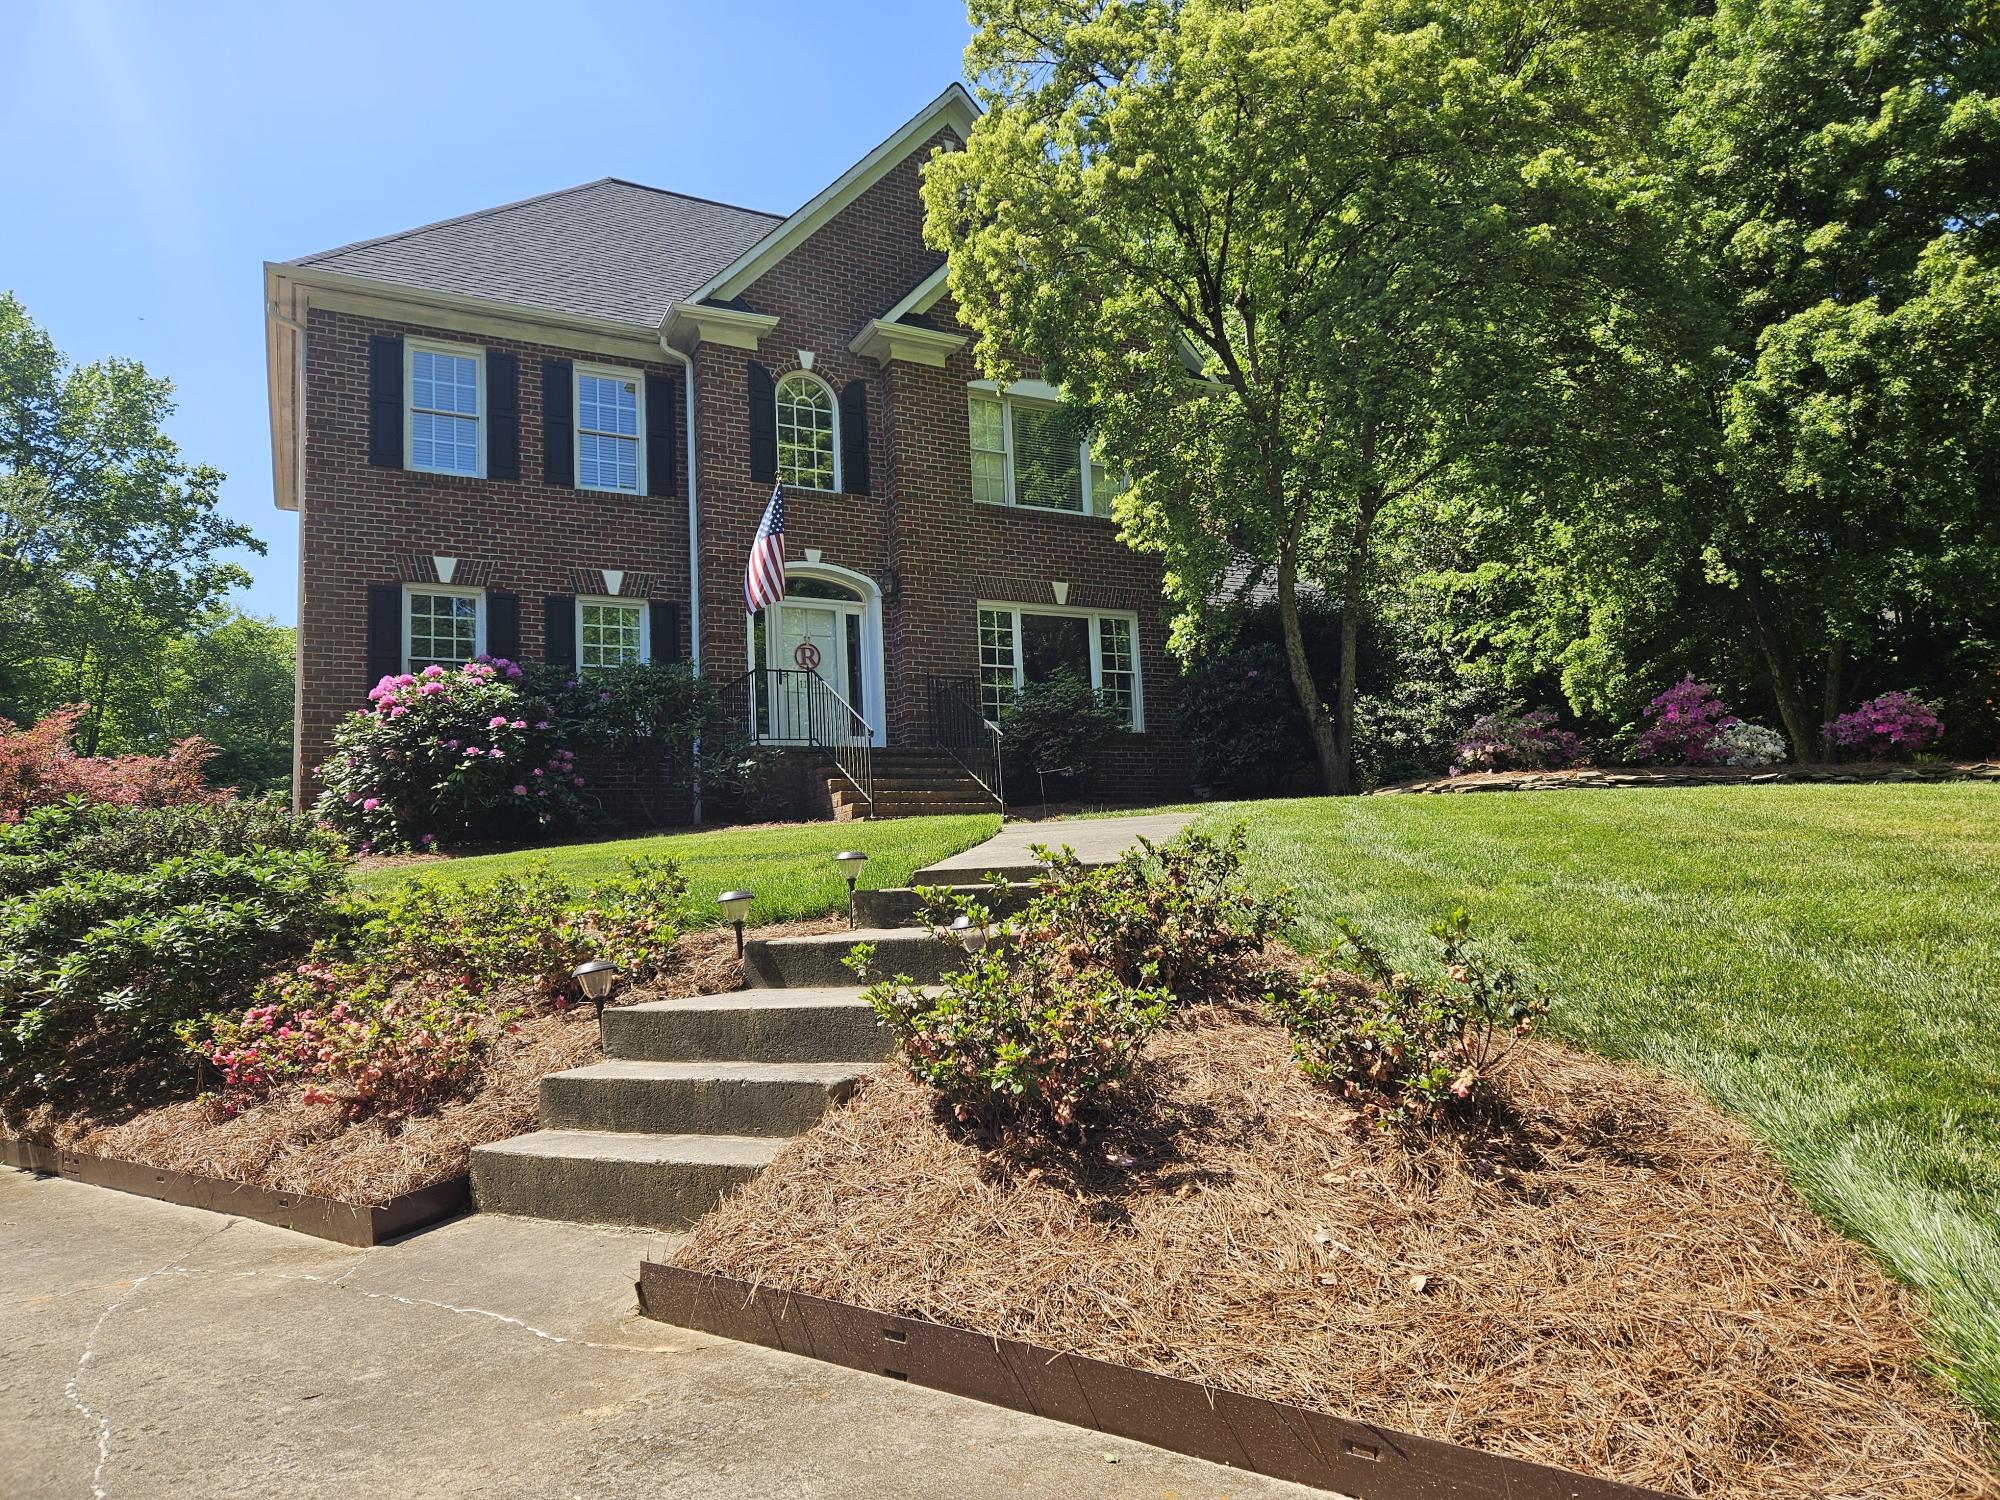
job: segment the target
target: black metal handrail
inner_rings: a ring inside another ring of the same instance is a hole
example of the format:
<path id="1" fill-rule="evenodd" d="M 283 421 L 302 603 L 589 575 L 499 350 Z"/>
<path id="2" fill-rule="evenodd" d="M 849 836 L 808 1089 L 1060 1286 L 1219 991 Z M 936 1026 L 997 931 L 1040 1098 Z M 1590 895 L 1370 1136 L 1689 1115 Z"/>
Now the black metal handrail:
<path id="1" fill-rule="evenodd" d="M 926 676 L 930 744 L 948 755 L 997 802 L 1003 815 L 1006 809 L 1001 728 L 984 714 L 977 679 L 930 674 Z"/>
<path id="2" fill-rule="evenodd" d="M 757 744 L 817 748 L 827 753 L 836 771 L 851 785 L 866 804 L 866 816 L 872 816 L 876 805 L 871 762 L 875 733 L 864 717 L 813 670 L 758 668 L 727 684 L 718 693 L 719 708 Z"/>

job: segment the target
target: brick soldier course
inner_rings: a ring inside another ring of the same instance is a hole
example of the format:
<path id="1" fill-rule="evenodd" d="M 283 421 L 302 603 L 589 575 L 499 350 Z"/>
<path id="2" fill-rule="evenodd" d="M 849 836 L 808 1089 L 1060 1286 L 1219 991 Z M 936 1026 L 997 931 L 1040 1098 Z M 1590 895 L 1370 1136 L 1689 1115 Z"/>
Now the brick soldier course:
<path id="1" fill-rule="evenodd" d="M 837 401 L 838 492 L 786 486 L 788 572 L 851 590 L 863 603 L 864 713 L 890 757 L 928 747 L 926 676 L 977 678 L 981 603 L 1063 613 L 1110 609 L 1134 618 L 1142 727 L 1116 738 L 1095 770 L 1094 795 L 1135 799 L 1184 792 L 1189 760 L 1172 728 L 1178 687 L 1166 647 L 1159 564 L 1123 546 L 1109 517 L 974 502 L 968 393 L 979 372 L 921 227 L 920 172 L 932 150 L 953 148 L 975 117 L 971 99 L 956 84 L 810 203 L 786 218 L 608 180 L 265 268 L 277 503 L 301 513 L 297 788 L 305 801 L 333 730 L 382 671 L 403 669 L 405 591 L 444 585 L 476 596 L 483 642 L 491 654 L 574 662 L 576 597 L 643 603 L 654 659 L 691 659 L 706 676 L 734 680 L 751 666 L 741 570 L 773 481 L 773 383 L 807 369 Z M 411 354 L 431 340 L 477 362 L 479 473 L 432 473 L 410 462 Z M 576 487 L 576 371 L 625 375 L 642 414 L 643 494 Z M 1054 393 L 1025 381 L 1009 395 Z"/>

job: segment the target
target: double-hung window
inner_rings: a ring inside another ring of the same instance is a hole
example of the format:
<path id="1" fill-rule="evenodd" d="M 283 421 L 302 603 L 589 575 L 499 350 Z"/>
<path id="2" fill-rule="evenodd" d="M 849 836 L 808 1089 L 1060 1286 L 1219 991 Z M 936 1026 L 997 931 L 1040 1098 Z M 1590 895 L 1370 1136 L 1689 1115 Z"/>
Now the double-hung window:
<path id="1" fill-rule="evenodd" d="M 477 350 L 410 340 L 406 344 L 406 466 L 411 469 L 476 477 L 482 473 L 484 400 L 482 356 Z"/>
<path id="2" fill-rule="evenodd" d="M 415 672 L 433 664 L 449 668 L 463 665 L 484 651 L 484 596 L 481 591 L 430 585 L 407 587 L 404 592 L 404 671 Z"/>
<path id="3" fill-rule="evenodd" d="M 604 670 L 649 660 L 648 609 L 644 602 L 606 598 L 579 598 L 577 602 L 578 665 L 583 671 Z"/>
<path id="4" fill-rule="evenodd" d="M 638 376 L 627 372 L 581 368 L 575 370 L 575 476 L 577 487 L 633 494 L 642 493 L 643 407 Z"/>
<path id="5" fill-rule="evenodd" d="M 1120 711 L 1130 729 L 1144 728 L 1135 615 L 1121 612 L 1062 610 L 1000 604 L 981 604 L 978 611 L 979 677 L 983 711 L 996 720 L 1023 688 L 1065 671 L 1090 685 L 1104 702 Z"/>
<path id="6" fill-rule="evenodd" d="M 1055 402 L 974 390 L 970 393 L 968 416 L 973 497 L 976 502 L 1087 514 L 1108 514 L 1112 496 L 1120 486 L 1095 456 L 1094 442 L 1076 412 Z"/>

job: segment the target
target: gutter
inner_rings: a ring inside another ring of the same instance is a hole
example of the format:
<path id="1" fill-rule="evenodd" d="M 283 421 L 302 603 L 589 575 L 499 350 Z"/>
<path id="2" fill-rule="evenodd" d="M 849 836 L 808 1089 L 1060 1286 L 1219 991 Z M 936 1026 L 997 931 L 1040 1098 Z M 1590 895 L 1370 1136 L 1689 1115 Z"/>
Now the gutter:
<path id="1" fill-rule="evenodd" d="M 687 512 L 689 559 L 688 658 L 695 675 L 700 676 L 702 668 L 700 570 L 699 556 L 695 368 L 691 355 L 675 348 L 669 343 L 664 319 L 659 332 L 659 345 L 665 356 L 679 364 L 684 371 L 684 426 L 687 455 Z M 692 813 L 695 824 L 702 823 L 701 791 L 698 777 L 693 792 Z"/>

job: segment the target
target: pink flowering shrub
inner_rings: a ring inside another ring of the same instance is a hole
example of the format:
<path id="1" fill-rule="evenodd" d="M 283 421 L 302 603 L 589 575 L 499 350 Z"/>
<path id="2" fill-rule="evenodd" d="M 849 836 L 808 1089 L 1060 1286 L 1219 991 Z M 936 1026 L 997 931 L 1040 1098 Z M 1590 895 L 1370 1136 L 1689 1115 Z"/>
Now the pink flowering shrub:
<path id="1" fill-rule="evenodd" d="M 1452 773 L 1516 769 L 1560 769 L 1575 766 L 1585 759 L 1588 747 L 1577 733 L 1557 727 L 1556 716 L 1550 710 L 1516 711 L 1482 715 L 1453 748 Z"/>
<path id="2" fill-rule="evenodd" d="M 1869 701 L 1829 722 L 1824 730 L 1828 745 L 1873 759 L 1895 759 L 1921 752 L 1941 737 L 1945 727 L 1936 709 L 1906 692 L 1890 692 Z"/>
<path id="3" fill-rule="evenodd" d="M 1722 732 L 1740 721 L 1712 686 L 1689 677 L 1658 695 L 1644 709 L 1649 725 L 1638 737 L 1634 750 L 1640 762 L 1697 766 L 1722 764 L 1729 754 Z"/>
<path id="4" fill-rule="evenodd" d="M 176 743 L 165 756 L 136 755 L 88 757 L 77 754 L 73 744 L 74 728 L 88 705 L 74 704 L 52 711 L 34 726 L 24 729 L 0 718 L 0 823 L 17 823 L 27 811 L 77 797 L 89 802 L 132 807 L 160 807 L 185 804 L 217 804 L 229 793 L 204 784 L 203 771 L 215 750 L 195 736 Z"/>
<path id="5" fill-rule="evenodd" d="M 323 941 L 305 960 L 268 978 L 243 1012 L 213 1014 L 179 1028 L 180 1039 L 220 1076 L 223 1109 L 232 1114 L 284 1084 L 304 1084 L 306 1101 L 334 1103 L 348 1117 L 409 1115 L 460 1096 L 475 1082 L 494 1045 L 526 1016 L 565 1008 L 580 999 L 571 970 L 586 959 L 609 959 L 625 979 L 643 983 L 661 973 L 689 919 L 685 880 L 671 860 L 632 860 L 624 872 L 576 893 L 544 864 L 476 887 L 424 881 L 401 888 L 371 907 L 357 932 Z"/>
<path id="6" fill-rule="evenodd" d="M 522 668 L 502 659 L 480 658 L 454 670 L 433 666 L 381 680 L 369 695 L 371 707 L 348 716 L 335 731 L 332 753 L 317 773 L 325 789 L 314 812 L 364 849 L 387 850 L 427 847 L 442 838 L 509 838 L 533 831 L 574 827 L 585 811 L 584 786 L 567 736 L 545 703 L 524 690 Z"/>

